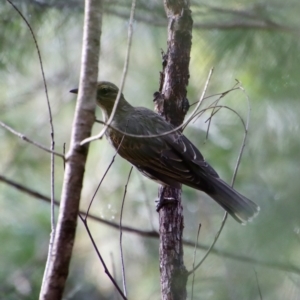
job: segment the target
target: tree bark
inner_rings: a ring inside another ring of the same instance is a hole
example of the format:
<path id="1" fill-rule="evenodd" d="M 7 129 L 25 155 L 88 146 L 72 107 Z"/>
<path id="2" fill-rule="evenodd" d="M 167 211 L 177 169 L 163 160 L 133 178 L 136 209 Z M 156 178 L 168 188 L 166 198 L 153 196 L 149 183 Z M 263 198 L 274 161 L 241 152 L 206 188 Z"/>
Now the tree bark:
<path id="1" fill-rule="evenodd" d="M 46 300 L 57 300 L 62 299 L 64 289 L 68 274 L 69 268 L 75 237 L 79 209 L 79 205 L 88 150 L 88 145 L 80 146 L 81 141 L 90 136 L 92 127 L 95 119 L 95 107 L 96 85 L 98 74 L 98 68 L 100 44 L 101 24 L 101 1 L 95 0 L 86 0 L 85 5 L 85 15 L 83 41 L 82 61 L 78 99 L 73 124 L 71 137 L 70 148 L 67 158 L 58 221 L 53 248 L 49 265 L 46 269 L 45 280 L 42 286 L 40 294 L 40 299 Z"/>
<path id="2" fill-rule="evenodd" d="M 191 12 L 189 8 L 189 1 L 179 0 L 165 0 L 164 4 L 168 20 L 168 46 L 166 54 L 163 54 L 163 69 L 160 75 L 160 85 L 159 92 L 155 93 L 155 97 L 156 111 L 163 116 L 171 123 L 177 126 L 182 123 L 189 106 L 186 96 L 187 93 L 186 88 L 188 84 L 189 76 L 189 67 L 192 33 L 192 23 Z M 181 202 L 181 189 L 167 187 L 164 193 L 164 197 L 170 197 L 176 200 L 175 205 L 164 206 L 159 212 L 160 252 L 161 290 L 163 300 L 182 300 L 187 298 L 186 285 L 188 276 L 183 259 L 183 252 L 182 237 L 184 225 L 183 210 Z M 159 191 L 159 197 L 161 196 L 162 186 Z"/>

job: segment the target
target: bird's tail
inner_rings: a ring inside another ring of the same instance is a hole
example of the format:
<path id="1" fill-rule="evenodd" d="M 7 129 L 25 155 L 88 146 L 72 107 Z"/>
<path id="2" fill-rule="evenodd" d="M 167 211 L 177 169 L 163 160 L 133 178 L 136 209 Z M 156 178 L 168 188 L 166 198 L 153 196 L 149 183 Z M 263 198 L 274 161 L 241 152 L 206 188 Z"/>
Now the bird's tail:
<path id="1" fill-rule="evenodd" d="M 255 203 L 242 195 L 235 190 L 222 180 L 219 178 L 214 178 L 213 183 L 214 189 L 214 193 L 210 193 L 209 195 L 233 217 L 237 221 L 242 224 L 245 224 L 250 221 L 259 213 L 260 207 Z"/>

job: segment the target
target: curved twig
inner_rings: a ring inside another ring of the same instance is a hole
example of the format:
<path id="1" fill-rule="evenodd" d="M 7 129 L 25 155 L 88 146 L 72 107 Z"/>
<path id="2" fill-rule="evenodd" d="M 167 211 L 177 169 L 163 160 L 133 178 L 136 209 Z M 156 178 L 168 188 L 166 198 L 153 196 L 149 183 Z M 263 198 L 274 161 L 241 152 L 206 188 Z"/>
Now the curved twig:
<path id="1" fill-rule="evenodd" d="M 122 299 L 126 300 L 127 299 L 118 285 L 114 278 L 110 273 L 100 252 L 95 242 L 87 224 L 87 220 L 80 215 L 82 214 L 79 214 L 79 217 L 83 223 L 87 231 L 88 235 L 99 258 L 101 262 L 105 272 L 117 290 L 122 298 Z"/>
<path id="2" fill-rule="evenodd" d="M 7 0 L 10 4 L 17 12 L 23 20 L 28 28 L 30 32 L 33 39 L 38 56 L 44 86 L 45 90 L 46 100 L 49 116 L 50 132 L 51 148 L 50 146 L 51 160 L 50 180 L 51 192 L 51 229 L 49 245 L 47 260 L 44 274 L 42 282 L 42 287 L 46 279 L 48 273 L 51 255 L 53 248 L 55 236 L 56 223 L 55 222 L 54 193 L 55 195 L 54 184 L 54 173 L 55 159 L 54 154 L 55 146 L 54 133 L 54 129 L 52 117 L 52 112 L 49 98 L 47 85 L 44 70 L 43 64 L 40 51 L 36 37 L 31 26 L 20 10 L 9 0 Z"/>
<path id="3" fill-rule="evenodd" d="M 239 87 L 244 93 L 245 94 L 248 106 L 247 120 L 246 124 L 242 122 L 244 126 L 244 136 L 237 160 L 232 179 L 231 184 L 232 188 L 233 187 L 237 173 L 239 165 L 240 165 L 241 159 L 245 145 L 248 132 L 250 117 L 250 112 L 251 110 L 249 98 L 245 91 L 242 87 Z M 201 260 L 197 265 L 196 267 L 195 267 L 188 273 L 189 275 L 195 272 L 201 265 L 205 260 L 209 254 L 210 254 L 220 235 L 223 229 L 226 222 L 228 215 L 227 211 L 226 213 L 225 211 L 224 216 L 221 225 L 214 239 L 214 240 L 202 259 Z"/>
<path id="4" fill-rule="evenodd" d="M 21 139 L 49 153 L 59 157 L 63 159 L 64 162 L 65 160 L 65 156 L 62 154 L 58 152 L 51 150 L 48 148 L 28 138 L 28 137 L 21 133 L 15 130 L 6 124 L 1 121 L 0 122 L 0 126 L 1 126 L 9 131 Z"/>
<path id="5" fill-rule="evenodd" d="M 123 253 L 122 238 L 123 234 L 122 225 L 122 220 L 124 207 L 126 194 L 127 194 L 127 189 L 130 178 L 133 168 L 132 166 L 131 166 L 125 187 L 123 196 L 120 214 L 120 219 L 119 223 L 120 229 L 120 235 L 119 239 L 120 249 L 121 260 L 122 272 L 122 278 L 124 294 L 127 296 L 126 280 L 125 271 L 124 257 Z"/>
<path id="6" fill-rule="evenodd" d="M 196 107 L 192 113 L 187 119 L 184 123 L 174 128 L 173 129 L 162 133 L 149 135 L 139 135 L 127 133 L 116 128 L 115 128 L 108 123 L 101 121 L 97 120 L 97 122 L 101 123 L 108 127 L 112 128 L 122 134 L 129 137 L 140 138 L 154 138 L 164 136 L 180 130 L 194 118 L 196 113 L 204 98 L 208 85 L 209 82 L 212 75 L 213 69 L 210 70 L 210 71 L 207 79 L 201 96 L 198 102 Z M 81 142 L 81 144 L 83 144 L 102 138 L 103 135 L 101 130 L 100 134 L 94 136 L 90 138 L 86 139 Z"/>
<path id="7" fill-rule="evenodd" d="M 300 268 L 296 266 L 282 262 L 271 261 L 267 261 L 254 258 L 238 254 L 236 254 L 223 250 L 212 248 L 210 252 L 212 254 L 224 257 L 245 263 L 253 264 L 274 269 L 285 272 L 288 272 L 300 275 Z M 0 176 L 0 181 L 1 181 L 13 187 L 19 191 L 27 194 L 35 198 L 46 202 L 50 204 L 52 199 L 36 191 L 26 187 L 7 178 L 1 175 Z M 145 230 L 136 228 L 129 226 L 122 225 L 122 230 L 131 233 L 147 238 L 153 238 L 158 239 L 159 235 L 158 231 L 152 230 Z M 88 217 L 92 220 L 99 222 L 117 230 L 120 230 L 120 227 L 118 223 L 106 220 L 97 216 L 89 214 Z M 190 247 L 195 247 L 195 241 L 183 240 L 183 245 Z M 209 249 L 209 246 L 197 243 L 197 248 L 206 251 Z M 81 210 L 79 213 L 82 215 L 86 215 L 86 212 Z M 59 201 L 54 201 L 55 205 L 59 206 Z"/>
<path id="8" fill-rule="evenodd" d="M 81 141 L 80 145 L 83 145 L 97 139 L 101 139 L 104 135 L 108 127 L 111 123 L 113 119 L 116 112 L 119 101 L 122 94 L 128 69 L 130 53 L 132 40 L 133 31 L 134 11 L 135 13 L 136 0 L 132 0 L 132 4 L 130 14 L 128 33 L 128 39 L 126 56 L 124 64 L 123 72 L 120 87 L 110 116 L 107 122 L 107 123 L 102 130 L 97 136 L 93 136 L 85 139 Z"/>

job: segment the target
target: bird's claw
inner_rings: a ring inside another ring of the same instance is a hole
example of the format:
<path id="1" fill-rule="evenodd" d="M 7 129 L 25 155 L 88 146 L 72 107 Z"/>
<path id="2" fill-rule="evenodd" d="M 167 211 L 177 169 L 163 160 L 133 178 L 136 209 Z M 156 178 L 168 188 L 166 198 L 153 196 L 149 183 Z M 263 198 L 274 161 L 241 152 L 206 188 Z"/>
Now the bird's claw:
<path id="1" fill-rule="evenodd" d="M 156 207 L 156 211 L 159 212 L 161 208 L 167 205 L 172 205 L 178 202 L 179 201 L 172 197 L 162 197 L 154 201 L 157 203 Z"/>

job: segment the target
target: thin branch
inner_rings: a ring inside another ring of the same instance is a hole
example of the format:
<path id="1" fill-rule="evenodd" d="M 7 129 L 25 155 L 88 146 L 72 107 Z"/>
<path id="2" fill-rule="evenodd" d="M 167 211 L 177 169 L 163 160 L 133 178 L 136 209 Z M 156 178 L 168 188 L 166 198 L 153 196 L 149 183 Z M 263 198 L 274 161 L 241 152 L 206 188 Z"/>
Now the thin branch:
<path id="1" fill-rule="evenodd" d="M 198 4 L 193 0 L 192 7 L 203 7 L 207 8 L 211 11 L 205 12 L 206 16 L 214 17 L 216 21 L 201 22 L 197 21 L 194 22 L 193 29 L 204 30 L 233 30 L 237 29 L 254 30 L 274 31 L 294 33 L 296 34 L 299 32 L 299 28 L 295 26 L 287 26 L 284 24 L 277 23 L 265 17 L 265 14 L 257 14 L 255 10 L 229 9 L 225 9 L 222 7 L 213 7 L 203 3 Z M 157 6 L 152 7 L 148 6 L 143 7 L 140 10 L 142 4 L 141 2 L 135 14 L 135 20 L 152 26 L 161 27 L 167 27 L 167 22 L 163 14 L 157 13 Z M 127 20 L 128 18 L 128 10 L 126 5 L 123 5 L 125 1 L 108 1 L 103 10 L 105 14 L 109 14 Z M 82 9 L 83 5 L 78 1 L 68 1 L 67 3 L 60 1 L 43 2 L 39 1 L 30 2 L 39 7 L 48 8 L 56 7 L 61 10 L 66 8 L 70 10 L 70 7 L 75 8 L 75 10 Z M 150 14 L 148 13 L 150 9 L 155 10 L 155 14 Z M 193 13 L 197 18 L 197 10 Z M 227 21 L 229 15 L 232 19 Z M 220 18 L 224 16 L 224 21 Z M 221 13 L 223 16 L 219 17 Z"/>
<path id="2" fill-rule="evenodd" d="M 227 106 L 221 105 L 213 105 L 215 106 L 210 106 L 204 109 L 203 109 L 199 112 L 198 112 L 197 116 L 200 115 L 201 115 L 208 110 L 216 108 L 219 109 L 214 113 L 215 114 L 211 116 L 204 122 L 206 122 L 219 111 L 223 108 L 224 108 L 233 112 L 240 120 L 245 130 L 245 126 L 246 126 L 244 121 L 239 113 L 233 109 Z"/>
<path id="3" fill-rule="evenodd" d="M 101 123 L 108 127 L 109 127 L 117 131 L 125 136 L 137 138 L 154 138 L 164 136 L 172 133 L 182 129 L 183 128 L 194 118 L 197 111 L 202 102 L 208 86 L 208 84 L 210 80 L 212 75 L 213 69 L 211 69 L 209 73 L 201 96 L 198 102 L 196 107 L 192 113 L 187 119 L 185 122 L 178 126 L 173 128 L 172 130 L 166 131 L 158 134 L 146 135 L 139 135 L 127 133 L 112 126 L 106 122 L 102 122 L 104 121 L 97 120 L 98 123 Z M 97 135 L 87 139 L 86 139 L 80 143 L 82 144 L 89 143 L 89 142 L 102 138 L 103 135 L 101 130 L 101 133 Z"/>
<path id="4" fill-rule="evenodd" d="M 140 183 L 142 194 L 146 197 L 145 202 L 147 209 L 149 217 L 149 221 L 152 229 L 154 231 L 155 229 L 153 221 L 153 212 L 149 197 L 148 197 L 146 188 L 143 179 L 142 181 L 142 176 L 140 172 L 138 172 L 138 176 L 140 181 Z"/>
<path id="5" fill-rule="evenodd" d="M 194 118 L 205 97 L 205 96 L 208 86 L 210 80 L 213 72 L 213 68 L 211 69 L 210 70 L 207 79 L 205 83 L 205 85 L 200 98 L 193 112 L 181 126 L 183 130 Z"/>
<path id="6" fill-rule="evenodd" d="M 132 41 L 133 30 L 134 12 L 135 12 L 136 0 L 132 0 L 132 4 L 130 14 L 128 33 L 128 39 L 126 55 L 120 86 L 114 105 L 110 116 L 107 122 L 107 123 L 99 134 L 95 136 L 84 139 L 80 144 L 83 145 L 90 142 L 94 140 L 101 139 L 105 133 L 108 127 L 111 123 L 113 119 L 116 112 L 117 108 L 124 86 L 128 69 L 129 63 L 130 53 Z"/>
<path id="7" fill-rule="evenodd" d="M 296 34 L 299 32 L 299 28 L 295 27 L 286 26 L 281 24 L 275 23 L 270 24 L 270 23 L 263 20 L 257 21 L 246 21 L 239 19 L 241 20 L 224 21 L 220 21 L 201 23 L 195 23 L 194 26 L 195 29 L 210 30 L 216 29 L 223 30 L 229 30 L 240 29 L 251 30 L 255 29 L 268 31 L 272 31 L 287 32 Z"/>
<path id="8" fill-rule="evenodd" d="M 201 222 L 198 227 L 197 235 L 196 240 L 194 251 L 193 260 L 193 269 L 195 268 L 195 264 L 196 256 L 197 246 L 199 238 L 200 231 L 201 227 Z M 195 272 L 193 273 L 192 282 L 192 287 L 191 296 L 191 300 L 193 300 L 194 284 L 195 276 Z"/>
<path id="9" fill-rule="evenodd" d="M 27 20 L 23 15 L 19 9 L 9 0 L 7 0 L 14 8 L 26 24 L 30 32 L 32 37 L 35 44 L 35 47 L 37 51 L 40 66 L 45 92 L 49 116 L 49 120 L 51 132 L 50 134 L 51 136 L 51 150 L 54 151 L 54 128 L 53 124 L 51 107 L 49 98 L 47 85 L 44 70 L 43 64 L 39 47 L 35 35 L 31 26 Z M 54 197 L 54 193 L 52 196 Z M 52 161 L 51 164 L 53 163 Z"/>
<path id="10" fill-rule="evenodd" d="M 238 170 L 241 160 L 242 156 L 246 143 L 246 141 L 248 133 L 250 118 L 251 109 L 250 102 L 249 98 L 246 92 L 243 87 L 239 87 L 239 88 L 244 94 L 245 95 L 248 106 L 247 115 L 247 120 L 244 129 L 244 135 L 241 147 L 239 153 L 234 172 L 231 183 L 232 187 L 233 186 L 237 175 Z"/>
<path id="11" fill-rule="evenodd" d="M 242 123 L 244 126 L 244 135 L 241 147 L 239 153 L 238 157 L 234 171 L 231 183 L 232 188 L 233 187 L 236 177 L 241 160 L 241 159 L 244 149 L 248 132 L 250 117 L 250 112 L 251 110 L 249 98 L 245 91 L 242 87 L 238 87 L 244 92 L 244 94 L 246 97 L 247 102 L 248 106 L 247 117 L 246 125 L 243 121 Z M 200 266 L 205 260 L 209 254 L 212 250 L 218 239 L 223 229 L 226 222 L 228 215 L 227 211 L 226 213 L 225 211 L 224 216 L 221 225 L 211 245 L 202 259 L 197 265 L 194 269 L 189 272 L 189 275 L 194 272 L 195 272 L 196 269 L 200 267 Z"/>
<path id="12" fill-rule="evenodd" d="M 244 12 L 240 11 L 236 11 L 237 18 L 229 21 L 225 20 L 224 21 L 219 19 L 215 21 L 203 22 L 199 22 L 195 21 L 193 25 L 193 29 L 204 30 L 214 30 L 216 29 L 224 31 L 239 29 L 250 30 L 256 30 L 273 31 L 286 32 L 296 34 L 299 32 L 299 28 L 294 26 L 285 26 L 287 25 L 277 23 L 273 21 L 263 19 L 259 19 L 259 16 L 256 16 L 256 19 L 252 18 L 247 20 L 244 17 Z M 159 27 L 165 27 L 167 24 L 166 20 L 162 17 L 163 18 L 152 17 L 148 15 L 143 12 L 141 13 L 137 12 L 135 18 L 137 21 Z M 127 14 L 121 11 L 114 10 L 106 7 L 105 12 L 109 14 L 114 15 L 123 19 L 127 19 Z M 232 14 L 232 11 L 228 10 L 227 14 Z"/>
<path id="13" fill-rule="evenodd" d="M 105 264 L 99 252 L 92 236 L 89 229 L 87 222 L 87 217 L 88 219 L 90 209 L 94 199 L 102 183 L 108 172 L 115 160 L 115 158 L 122 144 L 124 137 L 125 136 L 123 136 L 120 143 L 109 165 L 101 179 L 96 189 L 90 202 L 86 213 L 84 213 L 84 217 L 83 218 L 81 214 L 78 215 L 83 222 L 90 238 L 99 257 L 105 269 L 106 274 L 107 273 L 106 269 L 107 269 Z M 125 282 L 125 270 L 122 270 L 123 277 L 123 283 L 125 297 L 127 294 Z M 108 275 L 111 279 L 119 292 L 120 292 L 120 288 L 117 286 L 115 281 L 112 276 Z M 125 198 L 127 186 L 130 176 L 132 170 L 132 166 L 130 172 L 128 179 L 123 199 L 123 203 Z M 121 220 L 120 222 L 120 229 L 121 227 Z M 122 253 L 121 258 L 124 257 Z M 125 129 L 126 131 L 127 126 L 127 124 Z M 122 247 L 121 249 L 121 254 L 122 252 Z M 123 264 L 123 259 L 122 262 Z"/>
<path id="14" fill-rule="evenodd" d="M 124 136 L 125 135 L 123 135 L 119 145 L 115 152 L 114 156 L 113 156 L 111 161 L 100 181 L 93 195 L 88 207 L 86 217 L 86 219 L 88 215 L 92 204 L 99 189 L 108 172 L 115 160 L 117 154 L 123 142 Z M 127 126 L 128 122 L 127 122 L 125 130 L 126 131 Z"/>
<path id="15" fill-rule="evenodd" d="M 111 167 L 115 160 L 115 159 L 120 147 L 121 147 L 124 137 L 125 136 L 123 136 L 119 145 L 113 156 L 111 161 L 100 181 L 94 193 L 90 202 L 87 210 L 86 217 L 86 219 L 88 215 L 92 204 L 95 197 L 102 183 Z"/>
<path id="16" fill-rule="evenodd" d="M 43 285 L 46 279 L 49 268 L 50 260 L 54 242 L 56 225 L 55 219 L 54 196 L 55 192 L 54 181 L 55 162 L 54 153 L 55 147 L 54 132 L 54 128 L 53 124 L 51 107 L 49 98 L 47 85 L 44 70 L 43 64 L 39 47 L 35 35 L 31 26 L 20 10 L 9 0 L 7 0 L 13 7 L 17 12 L 23 20 L 27 26 L 30 32 L 33 39 L 38 56 L 45 92 L 46 97 L 46 101 L 48 109 L 50 129 L 50 137 L 51 145 L 50 149 L 51 153 L 51 164 L 50 175 L 51 197 L 51 231 L 50 236 L 48 253 L 46 265 L 44 274 L 42 284 Z"/>
<path id="17" fill-rule="evenodd" d="M 127 296 L 126 279 L 125 272 L 124 259 L 122 241 L 122 234 L 123 236 L 122 223 L 123 211 L 124 207 L 125 199 L 127 193 L 127 189 L 130 178 L 133 168 L 132 166 L 131 166 L 125 187 L 122 202 L 120 216 L 120 220 L 119 224 L 120 228 L 120 236 L 119 240 L 120 248 L 121 261 L 122 269 L 122 278 L 124 294 Z"/>
<path id="18" fill-rule="evenodd" d="M 224 250 L 216 249 L 212 249 L 211 252 L 213 254 L 245 263 L 253 264 L 274 269 L 285 272 L 288 272 L 300 275 L 300 267 L 284 263 L 273 261 L 267 261 L 254 258 L 242 255 L 232 253 Z M 38 192 L 26 187 L 7 178 L 1 175 L 0 176 L 0 181 L 5 183 L 8 185 L 13 187 L 19 191 L 27 194 L 33 197 L 33 198 L 42 200 L 50 204 L 52 199 Z M 157 231 L 153 230 L 144 230 L 135 228 L 130 226 L 126 226 L 122 225 L 122 230 L 131 233 L 138 235 L 142 237 L 158 239 L 159 235 Z M 117 230 L 120 230 L 120 227 L 118 223 L 106 220 L 97 216 L 89 214 L 88 217 L 92 220 L 99 222 Z M 195 247 L 195 241 L 183 240 L 184 245 L 191 247 Z M 209 246 L 197 243 L 197 248 L 206 251 L 209 249 Z M 82 215 L 86 215 L 85 211 L 80 210 L 79 213 Z M 58 206 L 61 204 L 57 200 L 53 203 Z"/>
<path id="19" fill-rule="evenodd" d="M 156 18 L 158 17 L 151 14 L 143 12 L 142 14 L 140 13 L 136 13 L 135 19 L 137 20 L 135 21 L 141 22 L 155 26 L 160 27 L 165 27 L 167 24 L 165 18 Z M 128 16 L 126 12 L 119 10 L 118 11 L 114 9 L 106 8 L 104 9 L 105 13 L 124 19 L 128 19 Z"/>
<path id="20" fill-rule="evenodd" d="M 208 136 L 212 120 L 212 116 L 216 114 L 220 109 L 216 109 L 215 106 L 212 111 L 211 112 L 211 116 L 208 120 L 208 126 L 207 130 L 206 139 L 208 139 Z M 221 101 L 222 98 L 226 96 L 229 92 L 225 93 L 224 93 L 216 100 L 215 104 L 216 105 L 214 106 L 218 105 L 219 101 Z M 235 88 L 238 83 L 236 83 L 232 89 L 231 90 L 231 91 L 235 89 Z"/>
<path id="21" fill-rule="evenodd" d="M 65 161 L 65 156 L 62 154 L 54 151 L 30 139 L 23 134 L 19 132 L 18 132 L 12 128 L 1 121 L 0 122 L 0 126 L 1 126 L 15 135 L 21 139 L 49 153 L 57 156 L 61 158 Z"/>
<path id="22" fill-rule="evenodd" d="M 224 95 L 225 96 L 226 94 L 235 90 L 239 88 L 236 87 L 234 88 L 232 88 L 223 92 L 214 94 L 204 97 L 204 100 L 214 97 L 219 96 L 219 97 Z M 190 107 L 196 104 L 198 101 L 195 102 L 190 105 Z"/>
<path id="23" fill-rule="evenodd" d="M 1 175 L 0 176 L 0 181 L 5 183 L 8 185 L 13 187 L 17 190 L 33 197 L 34 198 L 39 199 L 45 201 L 43 202 L 51 203 L 51 198 L 40 193 L 36 191 L 26 187 L 7 178 Z M 122 228 L 124 231 L 134 233 L 138 235 L 146 237 L 157 238 L 158 236 L 158 232 L 154 230 L 143 230 L 134 228 L 129 226 L 124 226 L 123 224 Z M 87 214 L 87 212 L 81 210 L 78 212 L 82 215 L 88 216 L 91 219 L 98 222 L 102 223 L 111 227 L 118 230 L 120 229 L 120 227 L 118 223 L 112 222 L 91 214 Z M 57 206 L 61 205 L 60 204 L 59 200 L 55 200 L 54 203 Z"/>
<path id="24" fill-rule="evenodd" d="M 192 270 L 188 272 L 188 275 L 190 275 L 194 273 L 202 264 L 206 259 L 208 256 L 212 251 L 222 231 L 228 216 L 227 212 L 225 212 L 220 228 L 217 233 L 214 239 L 214 240 L 208 249 L 203 257 L 200 261 Z"/>
<path id="25" fill-rule="evenodd" d="M 213 109 L 218 107 L 218 103 L 220 99 L 224 97 L 229 93 L 233 91 L 239 89 L 235 86 L 229 90 L 226 91 L 221 93 L 211 95 L 204 98 L 204 100 L 217 96 L 219 97 L 206 108 L 213 108 Z M 207 109 L 204 109 L 196 113 L 193 122 L 196 122 L 203 114 L 206 110 Z M 210 118 L 204 122 L 210 121 L 208 122 L 210 122 L 212 118 L 219 110 L 219 108 L 216 112 L 212 112 Z M 206 138 L 207 140 L 209 130 L 209 126 L 208 126 Z M 195 104 L 194 102 L 191 106 Z M 242 119 L 241 117 L 240 119 Z"/>
<path id="26" fill-rule="evenodd" d="M 209 9 L 210 11 L 215 12 L 226 15 L 235 15 L 239 17 L 243 17 L 247 19 L 254 19 L 258 20 L 263 17 L 262 16 L 261 14 L 257 15 L 254 10 L 248 9 L 250 10 L 241 9 L 237 8 L 231 9 L 233 8 L 229 8 L 219 7 L 215 6 L 204 3 L 198 4 L 193 4 L 197 7 L 203 7 L 203 6 Z"/>
<path id="27" fill-rule="evenodd" d="M 114 277 L 116 281 L 118 281 L 117 278 L 117 276 L 115 264 L 114 257 L 112 252 L 110 252 L 110 256 L 112 265 L 111 268 L 112 266 L 112 273 L 113 279 Z M 113 297 L 117 300 L 118 298 L 118 292 L 117 290 L 113 291 L 115 292 L 115 297 Z"/>
<path id="28" fill-rule="evenodd" d="M 193 121 L 194 122 L 202 115 L 208 110 L 217 108 L 218 110 L 213 113 L 205 122 L 209 121 L 221 108 L 225 108 L 235 113 L 239 118 L 245 130 L 245 123 L 241 116 L 238 112 L 231 108 L 225 105 L 216 105 L 219 99 L 217 99 L 206 108 L 202 109 L 201 111 L 197 112 L 197 110 L 200 105 L 197 105 L 198 107 L 196 110 L 195 108 L 191 115 L 192 116 L 193 114 L 193 116 L 189 122 Z M 163 136 L 169 134 L 178 130 L 182 129 L 181 127 L 185 127 L 183 129 L 187 126 L 187 122 L 185 122 L 185 123 L 175 128 L 170 131 L 155 135 L 136 135 L 127 133 L 120 130 L 110 125 L 108 125 L 108 127 L 117 131 L 122 134 L 130 137 L 145 138 L 151 138 Z M 213 97 L 218 96 L 221 98 L 231 91 L 238 90 L 241 88 L 237 87 L 222 93 L 211 95 L 203 98 L 203 100 Z M 106 123 L 100 120 L 96 119 L 95 118 L 95 122 L 100 124 L 107 125 Z M 190 105 L 191 106 L 199 103 L 199 101 L 196 102 Z"/>
<path id="29" fill-rule="evenodd" d="M 255 269 L 256 268 L 253 268 L 254 270 L 255 275 L 256 279 L 256 281 L 257 285 L 260 298 L 260 300 L 262 300 L 262 298 L 263 300 L 262 295 L 259 282 L 258 279 L 257 273 Z"/>
<path id="30" fill-rule="evenodd" d="M 63 155 L 65 158 L 66 150 L 66 143 L 63 143 Z M 65 171 L 65 160 L 64 158 L 63 164 L 63 168 Z"/>
<path id="31" fill-rule="evenodd" d="M 110 273 L 106 265 L 104 260 L 101 255 L 99 250 L 88 227 L 86 218 L 83 218 L 79 213 L 79 217 L 83 223 L 85 227 L 89 237 L 97 254 L 97 255 L 101 262 L 105 272 L 123 299 L 125 300 L 127 299 L 125 295 L 124 295 L 122 291 L 113 277 Z"/>

